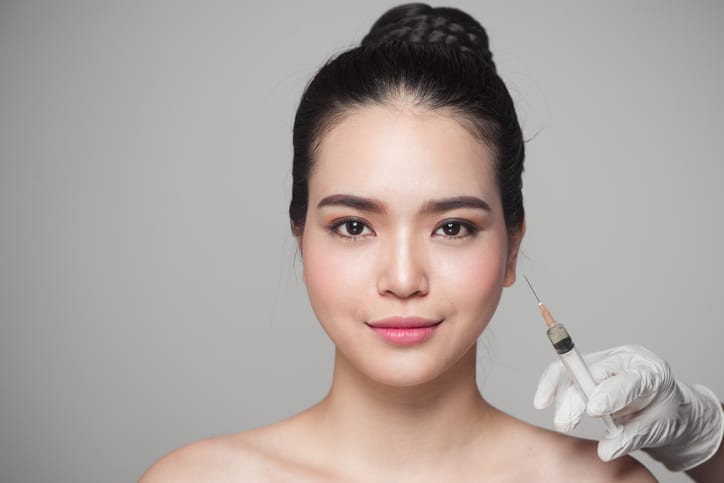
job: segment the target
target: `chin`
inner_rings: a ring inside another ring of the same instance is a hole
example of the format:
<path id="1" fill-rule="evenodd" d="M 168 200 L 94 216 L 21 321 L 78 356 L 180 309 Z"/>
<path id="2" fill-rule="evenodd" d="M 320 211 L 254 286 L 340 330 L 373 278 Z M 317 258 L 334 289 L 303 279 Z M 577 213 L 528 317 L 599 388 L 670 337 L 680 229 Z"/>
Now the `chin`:
<path id="1" fill-rule="evenodd" d="M 434 381 L 454 377 L 462 372 L 462 364 L 465 359 L 472 358 L 474 366 L 476 343 L 466 351 L 462 350 L 457 357 L 449 354 L 436 353 L 428 348 L 422 347 L 401 351 L 396 348 L 385 353 L 377 354 L 373 357 L 369 354 L 357 355 L 365 358 L 357 361 L 348 359 L 360 374 L 378 384 L 392 388 L 411 388 L 423 386 Z"/>

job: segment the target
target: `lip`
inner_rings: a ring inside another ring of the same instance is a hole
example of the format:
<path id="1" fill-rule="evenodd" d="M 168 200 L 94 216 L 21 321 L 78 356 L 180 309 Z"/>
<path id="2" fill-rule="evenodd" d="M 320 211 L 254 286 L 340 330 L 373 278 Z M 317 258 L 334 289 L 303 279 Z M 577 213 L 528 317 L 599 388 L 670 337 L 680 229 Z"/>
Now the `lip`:
<path id="1" fill-rule="evenodd" d="M 395 316 L 367 323 L 374 332 L 385 341 L 394 345 L 405 346 L 418 345 L 428 340 L 434 333 L 436 329 L 442 322 L 442 320 L 434 320 L 417 317 L 407 317 Z"/>
<path id="2" fill-rule="evenodd" d="M 395 328 L 399 329 L 408 328 L 424 328 L 434 326 L 439 324 L 441 320 L 428 319 L 415 316 L 394 316 L 370 322 L 366 324 L 374 328 Z"/>

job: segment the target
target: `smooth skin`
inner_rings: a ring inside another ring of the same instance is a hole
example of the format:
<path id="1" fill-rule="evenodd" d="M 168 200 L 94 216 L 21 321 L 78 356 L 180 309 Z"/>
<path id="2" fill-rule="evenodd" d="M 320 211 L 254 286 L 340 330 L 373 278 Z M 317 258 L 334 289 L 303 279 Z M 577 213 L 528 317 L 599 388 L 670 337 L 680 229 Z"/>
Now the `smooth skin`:
<path id="1" fill-rule="evenodd" d="M 476 341 L 491 320 L 504 287 L 515 282 L 515 265 L 523 229 L 511 232 L 506 227 L 490 152 L 451 112 L 425 110 L 404 97 L 384 106 L 364 106 L 351 111 L 322 138 L 309 183 L 309 207 L 303 232 L 298 236 L 304 267 L 304 280 L 313 309 L 336 348 L 333 381 L 328 395 L 315 406 L 280 423 L 233 435 L 201 441 L 172 452 L 154 465 L 141 479 L 142 483 L 202 481 L 347 482 L 512 482 L 516 481 L 645 482 L 656 481 L 638 462 L 628 456 L 606 464 L 597 459 L 596 444 L 529 425 L 498 410 L 484 400 L 476 384 Z M 442 321 L 429 340 L 414 346 L 396 346 L 378 336 L 366 323 L 386 317 L 413 315 Z"/>

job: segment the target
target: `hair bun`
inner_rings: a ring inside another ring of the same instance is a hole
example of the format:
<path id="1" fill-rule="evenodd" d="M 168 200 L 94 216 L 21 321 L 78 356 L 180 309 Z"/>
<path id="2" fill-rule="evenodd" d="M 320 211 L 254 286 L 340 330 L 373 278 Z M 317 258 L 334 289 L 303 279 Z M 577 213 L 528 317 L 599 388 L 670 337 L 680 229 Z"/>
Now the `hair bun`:
<path id="1" fill-rule="evenodd" d="M 495 68 L 489 48 L 488 36 L 484 28 L 473 18 L 463 11 L 454 8 L 444 7 L 434 8 L 422 3 L 411 3 L 394 7 L 383 14 L 373 25 L 370 31 L 362 40 L 362 46 L 394 41 L 425 43 L 440 43 L 463 52 L 471 52 L 481 57 L 486 63 Z"/>

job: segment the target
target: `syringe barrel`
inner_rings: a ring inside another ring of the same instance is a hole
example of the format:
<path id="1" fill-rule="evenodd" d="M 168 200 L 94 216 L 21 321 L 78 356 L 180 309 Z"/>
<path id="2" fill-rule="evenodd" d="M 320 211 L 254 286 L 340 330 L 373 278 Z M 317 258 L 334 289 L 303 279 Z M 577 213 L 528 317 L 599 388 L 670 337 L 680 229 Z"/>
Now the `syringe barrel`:
<path id="1" fill-rule="evenodd" d="M 558 354 L 577 386 L 584 396 L 586 403 L 597 385 L 587 365 L 574 346 L 567 352 Z M 607 430 L 607 437 L 613 437 L 621 432 L 622 428 L 616 425 L 611 416 L 607 415 L 601 417 Z"/>
<path id="2" fill-rule="evenodd" d="M 587 401 L 590 397 L 596 387 L 596 383 L 591 374 L 589 369 L 575 347 L 565 353 L 559 354 L 559 356 L 575 382 Z"/>

